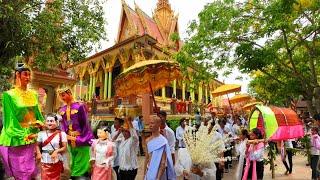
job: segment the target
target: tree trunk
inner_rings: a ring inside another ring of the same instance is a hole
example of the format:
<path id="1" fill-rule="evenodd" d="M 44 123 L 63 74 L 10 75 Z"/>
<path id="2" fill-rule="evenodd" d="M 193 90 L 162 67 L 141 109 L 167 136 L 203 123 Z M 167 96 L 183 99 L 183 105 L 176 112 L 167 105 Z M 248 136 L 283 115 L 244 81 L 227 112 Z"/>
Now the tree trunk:
<path id="1" fill-rule="evenodd" d="M 314 102 L 315 110 L 318 112 L 316 113 L 320 113 L 320 87 L 316 87 L 314 91 Z"/>
<path id="2" fill-rule="evenodd" d="M 307 108 L 311 116 L 315 115 L 316 113 L 317 112 L 315 107 L 312 102 L 312 97 L 311 99 L 309 98 L 307 99 L 306 100 L 307 104 Z"/>

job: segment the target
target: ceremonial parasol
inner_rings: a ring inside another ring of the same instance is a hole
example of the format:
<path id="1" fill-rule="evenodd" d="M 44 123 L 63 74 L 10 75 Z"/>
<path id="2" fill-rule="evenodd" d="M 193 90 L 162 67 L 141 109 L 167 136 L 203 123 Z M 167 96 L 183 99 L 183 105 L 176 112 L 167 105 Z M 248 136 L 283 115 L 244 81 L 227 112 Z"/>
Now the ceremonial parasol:
<path id="1" fill-rule="evenodd" d="M 241 87 L 240 85 L 232 84 L 225 84 L 221 86 L 220 86 L 212 92 L 212 96 L 215 97 L 221 96 L 224 95 L 231 93 L 237 92 L 241 91 Z"/>
<path id="2" fill-rule="evenodd" d="M 225 84 L 221 86 L 220 86 L 216 89 L 213 91 L 212 92 L 212 96 L 215 97 L 221 96 L 223 95 L 227 95 L 228 100 L 230 109 L 233 115 L 233 111 L 230 101 L 228 94 L 231 93 L 237 92 L 241 91 L 241 87 L 240 85 L 232 84 Z"/>
<path id="3" fill-rule="evenodd" d="M 234 96 L 235 97 L 230 98 L 230 103 L 232 104 L 241 102 L 250 100 L 251 98 L 251 96 L 247 94 L 238 94 Z"/>
<path id="4" fill-rule="evenodd" d="M 147 93 L 151 93 L 156 109 L 157 107 L 153 92 L 155 90 L 157 90 L 163 87 L 167 84 L 176 79 L 181 77 L 181 74 L 179 66 L 176 62 L 172 61 L 164 60 L 145 60 L 137 63 L 127 69 L 118 76 L 115 81 L 116 94 L 121 97 L 126 97 L 132 95 L 142 94 Z"/>
<path id="5" fill-rule="evenodd" d="M 263 131 L 267 140 L 274 141 L 278 141 L 290 139 L 304 137 L 304 132 L 302 123 L 295 111 L 289 108 L 269 107 L 261 105 L 256 105 L 256 107 L 251 113 L 249 120 L 249 129 L 258 128 Z"/>
<path id="6" fill-rule="evenodd" d="M 260 104 L 264 104 L 261 102 L 253 102 L 249 103 L 243 106 L 242 109 L 245 110 L 251 110 L 251 107 L 252 109 L 255 105 Z"/>

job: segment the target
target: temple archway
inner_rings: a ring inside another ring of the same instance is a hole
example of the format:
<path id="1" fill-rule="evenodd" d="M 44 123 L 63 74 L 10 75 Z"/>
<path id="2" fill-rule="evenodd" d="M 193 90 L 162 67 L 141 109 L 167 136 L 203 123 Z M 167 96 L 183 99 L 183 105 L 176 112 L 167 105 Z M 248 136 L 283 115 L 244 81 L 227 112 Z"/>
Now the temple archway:
<path id="1" fill-rule="evenodd" d="M 119 59 L 117 59 L 114 64 L 112 71 L 112 82 L 115 82 L 115 78 L 123 71 L 122 64 L 121 64 Z M 112 98 L 115 94 L 115 87 L 114 83 L 112 83 L 112 87 L 111 94 Z"/>

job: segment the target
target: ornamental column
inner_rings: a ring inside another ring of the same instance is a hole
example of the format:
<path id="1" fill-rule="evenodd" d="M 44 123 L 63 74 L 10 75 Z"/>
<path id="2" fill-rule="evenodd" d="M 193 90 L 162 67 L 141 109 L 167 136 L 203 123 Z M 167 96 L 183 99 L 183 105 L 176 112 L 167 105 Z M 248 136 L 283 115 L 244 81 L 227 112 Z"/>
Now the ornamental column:
<path id="1" fill-rule="evenodd" d="M 77 84 L 75 84 L 73 88 L 73 93 L 74 91 L 73 96 L 75 99 L 76 100 L 77 100 L 77 96 L 76 92 L 77 88 Z"/>
<path id="2" fill-rule="evenodd" d="M 209 103 L 208 98 L 208 86 L 206 84 L 205 89 L 205 103 L 208 104 Z"/>
<path id="3" fill-rule="evenodd" d="M 96 73 L 94 73 L 93 76 L 92 90 L 91 94 L 91 98 L 90 99 L 94 98 L 93 97 L 93 94 L 97 95 L 95 94 L 96 80 Z"/>
<path id="4" fill-rule="evenodd" d="M 194 86 L 194 84 L 192 83 L 190 83 L 190 94 L 192 102 L 196 101 L 195 100 L 195 94 L 194 89 L 195 91 Z"/>
<path id="5" fill-rule="evenodd" d="M 88 87 L 88 91 L 87 95 L 88 93 L 87 98 L 88 102 L 91 98 L 92 84 L 93 80 L 92 77 L 93 79 L 92 74 L 90 74 L 90 79 Z"/>
<path id="6" fill-rule="evenodd" d="M 162 87 L 162 98 L 165 99 L 166 98 L 166 94 L 165 87 Z"/>
<path id="7" fill-rule="evenodd" d="M 111 95 L 112 87 L 111 89 L 112 85 L 112 69 L 110 70 L 109 70 L 108 74 L 109 72 L 108 79 L 109 77 L 108 84 L 108 99 L 111 99 Z"/>
<path id="8" fill-rule="evenodd" d="M 103 99 L 106 100 L 107 98 L 108 92 L 107 94 L 108 90 L 108 72 L 106 71 L 104 71 L 104 88 L 103 95 Z"/>
<path id="9" fill-rule="evenodd" d="M 82 98 L 82 88 L 83 82 L 83 78 L 80 78 L 80 83 L 79 92 L 79 96 L 81 100 Z"/>
<path id="10" fill-rule="evenodd" d="M 198 95 L 198 103 L 201 104 L 202 102 L 203 97 L 203 93 L 202 82 L 200 82 L 199 85 L 198 92 L 199 90 Z"/>
<path id="11" fill-rule="evenodd" d="M 186 99 L 185 94 L 186 96 L 185 91 L 186 86 L 185 82 L 183 82 L 182 87 L 182 100 L 185 100 Z"/>
<path id="12" fill-rule="evenodd" d="M 176 87 L 177 83 L 177 80 L 174 80 L 173 83 L 173 93 L 175 96 L 176 98 L 177 96 L 177 91 Z"/>

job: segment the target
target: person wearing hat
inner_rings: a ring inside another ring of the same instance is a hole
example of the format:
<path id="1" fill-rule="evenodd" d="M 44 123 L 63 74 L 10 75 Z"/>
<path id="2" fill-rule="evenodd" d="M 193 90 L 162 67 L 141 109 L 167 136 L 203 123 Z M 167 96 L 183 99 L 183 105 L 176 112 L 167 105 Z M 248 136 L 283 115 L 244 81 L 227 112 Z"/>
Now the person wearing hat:
<path id="1" fill-rule="evenodd" d="M 90 148 L 91 141 L 94 137 L 88 120 L 86 111 L 84 105 L 81 103 L 74 101 L 70 88 L 64 88 L 57 91 L 61 99 L 66 105 L 60 108 L 59 113 L 62 117 L 61 127 L 62 131 L 66 132 L 69 146 L 68 147 L 69 152 L 71 161 L 70 163 L 71 173 L 71 177 L 74 179 L 82 177 L 87 177 L 89 170 Z"/>
<path id="2" fill-rule="evenodd" d="M 12 90 L 7 91 L 2 94 L 3 116 L 3 126 L 0 137 L 0 150 L 3 163 L 7 176 L 12 177 L 17 180 L 29 180 L 33 178 L 37 175 L 36 169 L 35 156 L 34 156 L 36 145 L 37 134 L 43 124 L 44 119 L 40 111 L 37 92 L 26 88 L 31 80 L 31 72 L 30 68 L 21 63 L 19 63 L 15 71 L 15 86 Z"/>

